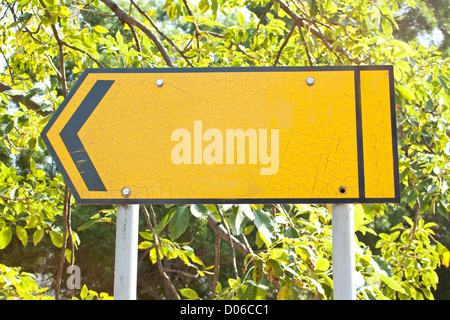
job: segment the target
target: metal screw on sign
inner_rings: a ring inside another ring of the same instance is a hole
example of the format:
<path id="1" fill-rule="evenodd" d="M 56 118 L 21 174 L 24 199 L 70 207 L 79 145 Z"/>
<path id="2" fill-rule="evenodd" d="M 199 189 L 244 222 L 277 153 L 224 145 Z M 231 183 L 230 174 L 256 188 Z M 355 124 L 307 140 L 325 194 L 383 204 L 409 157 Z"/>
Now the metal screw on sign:
<path id="1" fill-rule="evenodd" d="M 311 86 L 315 84 L 315 79 L 312 77 L 308 77 L 306 80 L 306 84 L 309 86 Z"/>
<path id="2" fill-rule="evenodd" d="M 122 189 L 121 192 L 122 196 L 127 197 L 129 197 L 131 194 L 131 189 L 126 187 Z"/>
<path id="3" fill-rule="evenodd" d="M 157 79 L 155 83 L 157 87 L 162 87 L 164 84 L 164 80 L 162 79 Z"/>

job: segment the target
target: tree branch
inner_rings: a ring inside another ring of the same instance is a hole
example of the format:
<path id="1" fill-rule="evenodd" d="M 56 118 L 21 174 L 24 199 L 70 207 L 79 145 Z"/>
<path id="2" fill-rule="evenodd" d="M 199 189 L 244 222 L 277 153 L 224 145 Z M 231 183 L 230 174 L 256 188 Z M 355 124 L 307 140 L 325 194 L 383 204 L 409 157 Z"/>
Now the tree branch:
<path id="1" fill-rule="evenodd" d="M 299 32 L 303 42 L 306 54 L 307 54 L 308 61 L 310 66 L 313 66 L 312 60 L 307 43 L 306 44 L 306 40 L 302 32 L 299 30 L 301 32 Z"/>
<path id="2" fill-rule="evenodd" d="M 279 59 L 281 56 L 283 50 L 289 41 L 289 40 L 293 33 L 295 29 L 296 25 L 294 24 L 291 29 L 289 33 L 285 39 L 277 54 L 274 64 L 275 67 L 278 63 Z"/>
<path id="3" fill-rule="evenodd" d="M 33 99 L 32 98 L 26 101 L 24 101 L 24 96 L 26 95 L 21 93 L 17 93 L 13 92 L 15 93 L 5 93 L 5 94 L 9 95 L 12 99 L 19 103 L 20 103 L 25 106 L 29 109 L 36 112 L 38 114 L 42 116 L 46 116 L 51 113 L 48 111 L 43 111 L 42 112 L 40 103 Z M 10 90 L 14 89 L 10 86 L 2 82 L 0 82 L 0 93 L 3 93 Z"/>
<path id="4" fill-rule="evenodd" d="M 70 215 L 70 192 L 67 185 L 65 187 L 64 199 L 63 218 L 63 233 L 62 237 L 63 237 L 59 264 L 55 281 L 56 281 L 55 294 L 55 300 L 60 300 L 60 288 L 62 275 L 62 271 L 64 266 L 66 253 L 65 253 L 67 242 L 67 237 Z"/>
<path id="5" fill-rule="evenodd" d="M 210 226 L 216 233 L 220 235 L 221 238 L 228 242 L 232 241 L 234 248 L 236 249 L 244 255 L 246 255 L 249 253 L 246 247 L 238 240 L 234 237 L 232 236 L 230 237 L 225 228 L 222 226 L 220 224 L 211 214 L 208 214 L 207 219 L 207 221 Z"/>
<path id="6" fill-rule="evenodd" d="M 60 61 L 60 73 L 62 85 L 63 97 L 67 97 L 68 91 L 66 81 L 65 71 L 64 54 L 64 50 L 62 41 L 60 38 L 57 30 L 55 24 L 51 24 L 51 28 L 58 45 Z M 40 0 L 40 2 L 45 11 L 46 16 L 49 20 L 51 19 L 51 15 L 46 5 L 43 1 L 44 0 Z"/>
<path id="7" fill-rule="evenodd" d="M 232 260 L 232 265 L 236 280 L 238 277 L 237 267 L 236 264 L 235 251 L 234 244 L 232 240 L 232 235 L 227 223 L 226 222 L 223 214 L 222 211 L 216 203 L 217 212 L 218 211 L 221 217 L 223 223 L 227 232 L 228 237 L 229 239 L 229 243 L 231 248 Z"/>
<path id="8" fill-rule="evenodd" d="M 79 48 L 69 44 L 62 40 L 60 40 L 62 44 L 63 45 L 69 48 L 80 52 L 87 55 L 90 59 L 96 63 L 99 67 L 104 68 L 105 68 L 105 65 L 93 57 L 92 55 L 85 51 Z"/>
<path id="9" fill-rule="evenodd" d="M 404 253 L 398 264 L 398 266 L 401 266 L 402 265 L 404 260 L 407 256 L 409 250 L 413 241 L 415 236 L 419 217 L 421 209 L 421 204 L 419 198 L 417 198 L 415 203 L 417 210 L 416 208 L 415 214 L 412 231 L 410 237 L 408 244 L 405 250 L 404 249 Z"/>
<path id="10" fill-rule="evenodd" d="M 143 279 L 139 278 L 138 277 L 138 282 L 142 285 L 147 292 L 156 299 L 158 300 L 162 300 L 162 297 L 158 295 L 155 291 L 153 291 L 147 283 Z"/>
<path id="11" fill-rule="evenodd" d="M 307 30 L 311 32 L 315 36 L 322 40 L 328 50 L 336 56 L 340 63 L 344 63 L 342 59 L 337 53 L 338 52 L 342 54 L 350 61 L 356 64 L 364 63 L 367 59 L 362 60 L 354 59 L 349 56 L 348 52 L 341 48 L 337 48 L 333 49 L 332 46 L 335 42 L 335 41 L 327 37 L 320 29 L 317 25 L 316 21 L 312 19 L 308 18 L 304 18 L 300 16 L 289 8 L 289 7 L 285 2 L 280 0 L 275 0 L 280 4 L 280 8 L 288 15 L 292 18 L 297 25 L 299 29 L 302 28 L 306 28 L 305 23 L 308 23 L 308 27 Z"/>
<path id="12" fill-rule="evenodd" d="M 159 252 L 159 246 L 158 244 L 159 240 L 156 234 L 153 234 L 153 243 L 155 247 L 157 260 L 157 265 L 160 272 L 165 282 L 169 287 L 172 293 L 176 298 L 177 300 L 181 300 L 175 288 L 171 282 L 163 267 Z M 146 222 L 147 228 L 151 231 L 149 232 L 153 233 L 153 229 L 152 225 L 150 221 L 150 217 L 147 209 L 144 204 L 142 207 L 144 211 L 144 217 Z M 150 204 L 150 207 L 152 214 L 153 219 L 155 219 L 154 211 L 152 206 Z"/>
<path id="13" fill-rule="evenodd" d="M 260 25 L 262 22 L 262 21 L 266 16 L 268 12 L 269 12 L 272 7 L 274 3 L 274 0 L 271 0 L 270 2 L 263 13 L 259 19 L 256 30 L 256 34 L 260 33 L 259 32 L 259 29 Z"/>
<path id="14" fill-rule="evenodd" d="M 166 40 L 169 44 L 173 46 L 174 48 L 182 57 L 189 65 L 191 67 L 193 67 L 193 64 L 189 61 L 189 57 L 186 56 L 182 50 L 180 50 L 174 42 L 162 32 L 159 29 L 152 19 L 148 16 L 146 12 L 132 0 L 130 0 L 132 4 L 133 4 L 140 14 L 144 16 L 150 23 L 152 26 L 158 33 L 162 38 Z"/>
<path id="15" fill-rule="evenodd" d="M 214 274 L 211 292 L 211 297 L 212 301 L 215 298 L 216 290 L 218 279 L 220 267 L 220 243 L 221 239 L 219 234 L 217 233 L 216 232 L 215 245 L 215 257 Z"/>
<path id="16" fill-rule="evenodd" d="M 156 36 L 149 28 L 139 21 L 132 17 L 118 5 L 114 1 L 110 0 L 101 0 L 105 5 L 113 11 L 120 20 L 125 22 L 138 28 L 152 40 L 161 54 L 164 60 L 169 67 L 175 67 L 169 54 L 164 46 Z"/>

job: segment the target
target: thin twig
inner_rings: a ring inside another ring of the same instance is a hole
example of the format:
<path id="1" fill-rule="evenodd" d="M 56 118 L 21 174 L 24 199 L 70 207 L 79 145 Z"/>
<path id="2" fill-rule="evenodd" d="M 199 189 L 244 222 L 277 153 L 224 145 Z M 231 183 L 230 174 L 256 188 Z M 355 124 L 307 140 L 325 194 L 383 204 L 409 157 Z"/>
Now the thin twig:
<path id="1" fill-rule="evenodd" d="M 136 29 L 132 26 L 134 25 L 128 24 L 129 27 L 135 41 L 136 45 L 136 47 L 137 51 L 141 53 L 142 52 L 140 42 L 135 30 Z"/>
<path id="2" fill-rule="evenodd" d="M 289 8 L 289 7 L 285 2 L 280 0 L 275 0 L 280 4 L 280 8 L 289 16 L 292 18 L 297 25 L 301 33 L 301 28 L 305 28 L 314 35 L 315 36 L 322 40 L 328 50 L 336 56 L 340 63 L 344 63 L 342 59 L 337 53 L 338 52 L 342 54 L 353 63 L 360 64 L 364 62 L 356 59 L 351 58 L 347 52 L 341 48 L 332 49 L 332 45 L 336 42 L 326 36 L 320 29 L 317 24 L 315 20 L 313 20 L 308 17 L 305 18 L 300 16 Z M 309 26 L 306 28 L 305 24 L 306 22 Z"/>
<path id="3" fill-rule="evenodd" d="M 159 251 L 159 246 L 158 244 L 159 240 L 156 234 L 153 234 L 153 239 L 156 252 L 157 261 L 157 265 L 161 275 L 173 294 L 176 298 L 177 300 L 181 300 L 177 292 L 170 279 L 164 270 L 160 256 Z M 149 213 L 145 205 L 141 205 L 144 211 L 144 217 L 146 222 L 147 228 L 151 231 L 149 232 L 153 233 L 153 227 L 150 221 L 150 218 Z M 153 209 L 152 205 L 148 206 L 150 207 L 154 221 L 155 222 L 154 210 Z"/>
<path id="4" fill-rule="evenodd" d="M 106 17 L 115 17 L 115 15 L 113 14 L 108 14 L 101 12 L 96 11 L 88 9 L 80 8 L 77 7 L 76 9 L 80 11 L 96 14 Z"/>
<path id="5" fill-rule="evenodd" d="M 283 50 L 287 44 L 295 29 L 296 25 L 294 24 L 289 33 L 285 39 L 277 54 L 274 64 L 275 67 L 278 63 L 279 59 L 281 56 Z"/>
<path id="6" fill-rule="evenodd" d="M 256 34 L 260 33 L 259 32 L 259 29 L 260 25 L 262 22 L 262 21 L 266 16 L 268 12 L 269 12 L 272 7 L 274 3 L 274 0 L 271 0 L 270 2 L 263 13 L 259 19 L 256 30 Z"/>
<path id="7" fill-rule="evenodd" d="M 404 249 L 404 254 L 400 260 L 398 264 L 398 266 L 401 266 L 403 262 L 407 255 L 415 236 L 419 217 L 421 209 L 421 204 L 419 198 L 417 198 L 415 202 L 417 208 L 415 214 L 412 231 L 411 234 L 408 244 L 405 250 Z"/>
<path id="8" fill-rule="evenodd" d="M 199 277 L 199 275 L 197 273 L 196 275 L 190 274 L 186 272 L 179 270 L 167 268 L 164 268 L 164 271 L 167 272 L 176 273 L 184 277 L 190 278 L 193 279 L 198 279 Z"/>
<path id="9" fill-rule="evenodd" d="M 69 48 L 80 52 L 87 55 L 90 59 L 96 63 L 99 67 L 104 68 L 105 68 L 105 65 L 92 56 L 92 55 L 85 51 L 75 46 L 69 44 L 62 40 L 61 41 L 62 45 L 63 45 Z"/>
<path id="10" fill-rule="evenodd" d="M 230 239 L 229 234 L 225 228 L 210 214 L 208 214 L 207 218 L 207 222 L 210 227 L 218 234 L 219 234 L 222 239 L 228 242 L 230 241 L 234 244 L 231 244 L 240 252 L 245 256 L 249 253 L 248 249 L 237 239 L 235 237 L 231 236 L 231 241 Z"/>
<path id="11" fill-rule="evenodd" d="M 139 278 L 138 280 L 139 284 L 141 284 L 148 293 L 156 299 L 158 300 L 162 300 L 162 297 L 158 295 L 155 291 L 153 291 L 150 287 L 144 280 Z"/>
<path id="12" fill-rule="evenodd" d="M 217 212 L 218 210 L 220 217 L 221 215 L 222 222 L 228 234 L 230 247 L 231 247 L 232 261 L 232 265 L 236 280 L 238 277 L 237 267 L 236 264 L 235 251 L 234 244 L 233 244 L 231 232 L 228 225 L 225 220 L 224 216 L 220 208 L 216 203 Z"/>
<path id="13" fill-rule="evenodd" d="M 188 60 L 193 58 L 194 57 L 189 57 L 185 55 L 184 51 L 180 50 L 176 44 L 160 30 L 151 18 L 147 14 L 143 9 L 132 0 L 130 0 L 132 4 L 133 4 L 140 14 L 144 16 L 150 23 L 152 26 L 164 40 L 166 40 L 182 57 L 189 65 L 191 67 L 193 67 L 193 64 Z"/>
<path id="14" fill-rule="evenodd" d="M 220 244 L 221 238 L 219 234 L 216 234 L 215 243 L 215 259 L 214 274 L 211 292 L 211 299 L 213 300 L 215 297 L 216 293 L 216 289 L 219 275 L 220 265 Z"/>
<path id="15" fill-rule="evenodd" d="M 69 201 L 70 197 L 68 187 L 66 184 L 65 188 L 64 197 L 63 220 L 63 237 L 61 251 L 60 259 L 57 271 L 55 282 L 55 300 L 60 300 L 60 288 L 62 275 L 62 271 L 64 266 L 66 252 L 65 254 L 67 240 L 66 242 L 68 226 L 68 218 L 70 209 L 70 205 Z"/>
<path id="16" fill-rule="evenodd" d="M 61 281 L 62 269 L 63 269 L 66 255 L 67 238 L 67 234 L 72 232 L 69 230 L 70 224 L 69 220 L 70 218 L 70 214 L 71 206 L 70 204 L 71 194 L 66 183 L 64 194 L 63 222 L 63 239 L 61 251 L 61 256 L 57 273 L 56 281 L 55 298 L 57 300 L 59 300 L 59 293 Z M 65 70 L 64 49 L 62 41 L 60 38 L 55 24 L 51 24 L 51 28 L 58 45 L 60 62 L 60 77 L 62 84 L 62 93 L 63 97 L 66 97 L 68 93 L 68 90 L 66 82 Z M 45 3 L 41 0 L 40 3 L 43 8 L 46 16 L 50 21 L 51 15 Z"/>
<path id="17" fill-rule="evenodd" d="M 113 11 L 120 20 L 132 25 L 138 28 L 151 39 L 157 48 L 161 55 L 164 60 L 169 67 L 175 67 L 171 58 L 168 52 L 164 46 L 155 34 L 146 26 L 141 22 L 132 17 L 118 5 L 114 1 L 110 0 L 101 0 L 105 5 Z"/>
<path id="18" fill-rule="evenodd" d="M 68 91 L 66 81 L 65 71 L 64 54 L 64 49 L 62 41 L 60 38 L 55 24 L 51 24 L 51 28 L 53 32 L 56 41 L 58 45 L 59 54 L 60 62 L 60 74 L 62 85 L 62 93 L 63 97 L 67 97 Z M 48 19 L 50 20 L 52 16 L 51 15 L 46 5 L 43 1 L 44 0 L 40 0 L 40 2 L 43 8 Z"/>
<path id="19" fill-rule="evenodd" d="M 305 49 L 305 51 L 307 55 L 308 61 L 310 66 L 313 66 L 312 59 L 310 54 L 309 49 L 304 36 L 302 32 L 301 31 L 300 29 L 299 32 L 302 39 L 303 44 Z"/>

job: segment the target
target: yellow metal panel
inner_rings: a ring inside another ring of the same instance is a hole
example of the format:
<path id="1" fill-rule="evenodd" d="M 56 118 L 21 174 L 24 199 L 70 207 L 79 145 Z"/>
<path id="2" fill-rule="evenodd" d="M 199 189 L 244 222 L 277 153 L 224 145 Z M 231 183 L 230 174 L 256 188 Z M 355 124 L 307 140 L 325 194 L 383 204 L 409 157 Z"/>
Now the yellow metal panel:
<path id="1" fill-rule="evenodd" d="M 398 160 L 394 158 L 393 149 L 393 143 L 391 101 L 391 95 L 389 83 L 389 72 L 386 70 L 372 70 L 368 71 L 361 71 L 361 101 L 364 149 L 364 164 L 365 196 L 368 198 L 395 198 L 394 161 Z"/>
<path id="2" fill-rule="evenodd" d="M 43 135 L 79 202 L 94 203 L 145 202 L 154 203 L 182 201 L 202 203 L 221 202 L 263 201 L 288 202 L 363 201 L 361 191 L 366 190 L 366 197 L 393 198 L 392 140 L 390 131 L 389 98 L 389 78 L 386 70 L 381 70 L 388 79 L 378 80 L 379 71 L 361 71 L 361 102 L 356 95 L 355 70 L 350 68 L 310 70 L 273 68 L 228 70 L 174 70 L 129 71 L 121 69 L 116 72 L 98 70 L 85 73 L 46 129 Z M 76 134 L 85 149 L 69 152 L 60 134 L 96 83 L 108 80 L 115 81 Z M 85 161 L 91 161 L 107 191 L 89 189 L 83 179 L 80 164 Z M 250 136 L 241 144 L 246 149 L 228 148 L 233 141 L 228 134 L 237 133 L 239 129 Z M 364 149 L 358 147 L 357 112 L 360 101 L 362 108 Z M 390 159 L 374 159 L 373 152 L 384 152 L 391 147 Z M 72 157 L 74 152 L 85 152 L 89 157 L 75 163 Z M 131 196 L 126 199 L 120 193 L 125 186 L 131 189 Z M 305 84 L 308 77 L 315 78 L 314 86 Z M 358 161 L 364 151 L 364 171 Z M 386 88 L 372 88 L 371 80 Z M 165 83 L 160 88 L 154 84 L 161 78 Z M 361 178 L 364 173 L 366 186 L 360 185 Z M 182 134 L 189 134 L 190 140 L 183 140 Z M 384 145 L 380 145 L 379 137 L 383 137 Z M 373 98 L 381 92 L 380 99 Z M 379 120 L 387 122 L 380 126 Z"/>

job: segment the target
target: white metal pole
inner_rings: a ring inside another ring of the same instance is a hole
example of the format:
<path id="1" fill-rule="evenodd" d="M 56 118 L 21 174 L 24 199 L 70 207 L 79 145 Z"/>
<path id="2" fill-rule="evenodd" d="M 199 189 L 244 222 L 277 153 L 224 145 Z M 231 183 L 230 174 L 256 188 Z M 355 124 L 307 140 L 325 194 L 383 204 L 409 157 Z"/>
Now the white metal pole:
<path id="1" fill-rule="evenodd" d="M 332 204 L 332 231 L 333 265 L 333 296 L 334 300 L 356 300 L 355 265 L 355 249 L 354 216 L 354 204 Z"/>
<path id="2" fill-rule="evenodd" d="M 114 300 L 136 300 L 137 288 L 138 233 L 139 231 L 139 205 L 135 204 L 130 205 L 117 205 L 117 212 L 116 235 L 115 261 L 114 282 Z"/>

